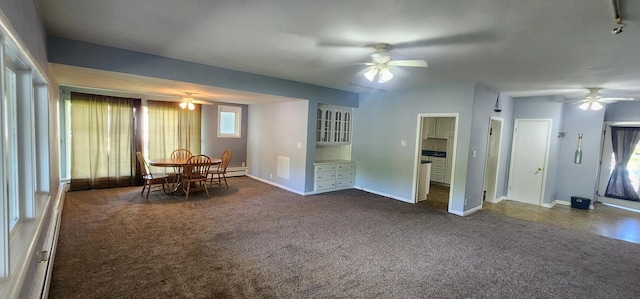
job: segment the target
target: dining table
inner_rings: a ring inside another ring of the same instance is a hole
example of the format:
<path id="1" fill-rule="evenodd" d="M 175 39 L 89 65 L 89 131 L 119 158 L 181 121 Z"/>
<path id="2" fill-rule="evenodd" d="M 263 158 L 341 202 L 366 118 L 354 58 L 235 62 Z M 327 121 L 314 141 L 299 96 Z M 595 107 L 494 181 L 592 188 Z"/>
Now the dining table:
<path id="1" fill-rule="evenodd" d="M 176 168 L 183 167 L 187 162 L 188 158 L 159 158 L 155 159 L 149 159 L 149 165 L 157 167 L 172 167 Z M 170 193 L 174 193 L 177 192 L 182 184 L 181 180 L 176 180 L 173 185 L 170 189 Z M 214 165 L 220 164 L 223 161 L 219 158 L 210 158 L 212 167 Z"/>

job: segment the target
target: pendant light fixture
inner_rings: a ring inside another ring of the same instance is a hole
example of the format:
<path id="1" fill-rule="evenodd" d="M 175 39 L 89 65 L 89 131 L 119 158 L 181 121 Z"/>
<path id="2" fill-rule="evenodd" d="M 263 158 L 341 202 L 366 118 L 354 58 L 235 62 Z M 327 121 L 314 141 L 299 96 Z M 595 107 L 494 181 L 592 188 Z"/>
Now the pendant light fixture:
<path id="1" fill-rule="evenodd" d="M 494 111 L 497 112 L 501 112 L 502 110 L 501 104 L 499 100 L 499 94 L 498 94 L 495 105 L 494 106 Z"/>

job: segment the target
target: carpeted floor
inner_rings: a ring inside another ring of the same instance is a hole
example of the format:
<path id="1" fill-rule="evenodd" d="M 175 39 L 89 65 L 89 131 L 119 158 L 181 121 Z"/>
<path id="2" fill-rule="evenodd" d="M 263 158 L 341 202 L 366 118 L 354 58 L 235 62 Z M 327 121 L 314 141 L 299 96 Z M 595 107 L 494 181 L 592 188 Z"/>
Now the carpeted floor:
<path id="1" fill-rule="evenodd" d="M 59 240 L 51 281 L 50 298 L 315 298 L 319 297 L 400 298 L 636 298 L 640 292 L 640 246 L 579 231 L 567 230 L 511 218 L 495 213 L 481 211 L 466 217 L 455 216 L 423 205 L 413 205 L 355 190 L 348 190 L 310 196 L 300 196 L 245 177 L 229 179 L 230 189 L 213 188 L 210 199 L 198 194 L 185 203 L 183 197 L 152 193 L 148 202 L 139 197 L 139 187 L 69 192 L 65 199 Z"/>

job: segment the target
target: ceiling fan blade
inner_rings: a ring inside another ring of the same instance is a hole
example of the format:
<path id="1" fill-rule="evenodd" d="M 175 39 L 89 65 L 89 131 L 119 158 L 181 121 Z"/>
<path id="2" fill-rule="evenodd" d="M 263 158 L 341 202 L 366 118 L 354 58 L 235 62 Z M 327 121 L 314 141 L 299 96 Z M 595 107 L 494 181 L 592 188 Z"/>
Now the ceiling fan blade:
<path id="1" fill-rule="evenodd" d="M 611 103 L 619 101 L 633 101 L 636 99 L 632 98 L 618 98 L 608 97 L 606 98 L 602 98 L 601 97 L 600 102 L 607 103 Z"/>
<path id="2" fill-rule="evenodd" d="M 572 103 L 570 104 L 577 103 L 581 103 L 586 102 L 589 100 L 581 99 L 569 99 L 567 100 L 560 100 L 557 102 L 564 103 Z"/>
<path id="3" fill-rule="evenodd" d="M 421 40 L 407 42 L 395 43 L 393 44 L 393 48 L 412 48 L 416 47 L 439 46 L 461 44 L 484 43 L 490 43 L 497 40 L 497 37 L 495 33 L 487 31 L 479 31 L 475 32 L 471 32 L 432 38 Z"/>
<path id="4" fill-rule="evenodd" d="M 391 66 L 395 66 L 414 67 L 427 67 L 428 65 L 426 61 L 424 60 L 392 60 L 387 63 L 387 64 Z"/>
<path id="5" fill-rule="evenodd" d="M 208 105 L 213 105 L 213 103 L 209 101 L 201 99 L 193 99 L 195 100 L 191 100 L 190 102 L 195 104 Z"/>

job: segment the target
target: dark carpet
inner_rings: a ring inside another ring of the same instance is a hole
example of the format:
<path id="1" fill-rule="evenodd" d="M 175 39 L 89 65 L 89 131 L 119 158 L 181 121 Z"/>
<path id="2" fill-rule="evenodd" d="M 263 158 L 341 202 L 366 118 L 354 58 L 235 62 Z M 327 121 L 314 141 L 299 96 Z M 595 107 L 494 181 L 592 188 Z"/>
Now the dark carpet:
<path id="1" fill-rule="evenodd" d="M 640 246 L 579 231 L 567 230 L 511 218 L 495 213 L 481 211 L 466 217 L 455 216 L 426 206 L 408 204 L 356 190 L 348 190 L 310 196 L 300 196 L 246 177 L 229 178 L 230 190 L 213 186 L 209 199 L 203 193 L 189 198 L 152 192 L 148 202 L 139 196 L 140 187 L 68 192 L 65 199 L 60 233 L 51 282 L 50 298 L 397 298 L 637 298 L 640 294 Z"/>

